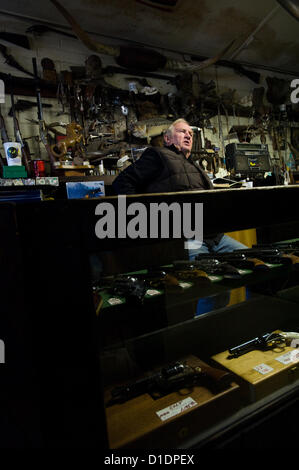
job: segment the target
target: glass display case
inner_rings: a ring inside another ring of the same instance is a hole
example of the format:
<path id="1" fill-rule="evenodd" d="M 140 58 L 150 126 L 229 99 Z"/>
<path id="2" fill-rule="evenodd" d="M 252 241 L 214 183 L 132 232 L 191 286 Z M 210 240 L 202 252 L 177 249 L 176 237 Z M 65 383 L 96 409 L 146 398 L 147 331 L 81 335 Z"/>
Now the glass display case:
<path id="1" fill-rule="evenodd" d="M 21 447 L 78 447 L 111 449 L 240 448 L 260 446 L 260 435 L 266 443 L 275 443 L 278 438 L 273 431 L 298 409 L 298 369 L 295 356 L 290 361 L 290 353 L 297 349 L 288 342 L 279 342 L 270 348 L 257 348 L 226 363 L 229 349 L 270 333 L 298 332 L 297 263 L 272 263 L 267 270 L 243 269 L 233 278 L 223 275 L 192 272 L 183 264 L 177 267 L 175 261 L 188 261 L 183 238 L 134 238 L 126 236 L 99 238 L 96 228 L 99 217 L 99 204 L 111 204 L 118 220 L 119 198 L 111 196 L 98 199 L 36 202 L 19 204 L 1 203 L 2 232 L 2 308 L 0 335 L 5 344 L 5 372 L 1 377 L 1 398 L 7 405 L 2 414 L 9 428 L 1 427 L 7 445 Z M 299 221 L 293 206 L 299 186 L 219 190 L 202 192 L 174 193 L 128 197 L 130 203 L 141 202 L 147 207 L 152 203 L 203 203 L 203 235 L 256 228 L 259 243 L 273 243 L 297 237 Z M 296 426 L 291 419 L 288 424 L 288 445 Z M 253 356 L 254 363 L 245 360 Z"/>

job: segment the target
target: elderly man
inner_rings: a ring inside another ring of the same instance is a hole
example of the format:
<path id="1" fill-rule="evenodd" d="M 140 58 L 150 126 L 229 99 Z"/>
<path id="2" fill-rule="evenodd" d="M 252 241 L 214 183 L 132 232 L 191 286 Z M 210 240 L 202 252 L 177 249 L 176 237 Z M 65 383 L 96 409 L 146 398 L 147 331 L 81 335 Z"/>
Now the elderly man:
<path id="1" fill-rule="evenodd" d="M 208 190 L 213 188 L 212 182 L 204 171 L 189 158 L 191 154 L 193 142 L 193 132 L 188 122 L 183 119 L 178 119 L 169 126 L 164 135 L 164 147 L 150 147 L 146 149 L 138 160 L 127 168 L 114 180 L 113 187 L 114 191 L 118 194 L 135 194 L 165 192 L 190 191 L 195 190 Z M 218 234 L 213 237 L 204 240 L 203 244 L 195 240 L 188 240 L 187 245 L 190 259 L 194 259 L 196 255 L 200 253 L 219 252 L 229 252 L 234 250 L 247 248 L 246 246 L 223 234 Z"/>

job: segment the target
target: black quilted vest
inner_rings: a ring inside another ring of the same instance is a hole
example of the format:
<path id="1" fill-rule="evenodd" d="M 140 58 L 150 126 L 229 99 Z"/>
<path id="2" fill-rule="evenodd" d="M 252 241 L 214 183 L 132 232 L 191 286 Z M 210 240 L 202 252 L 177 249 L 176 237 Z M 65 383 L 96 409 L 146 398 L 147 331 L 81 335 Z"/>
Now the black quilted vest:
<path id="1" fill-rule="evenodd" d="M 197 190 L 208 189 L 214 188 L 209 178 L 203 170 L 193 163 L 191 159 L 187 159 L 183 153 L 176 149 L 176 147 L 172 145 L 171 147 L 156 147 L 148 149 L 144 152 L 151 152 L 156 154 L 156 158 L 159 158 L 163 165 L 162 171 L 159 174 L 154 181 L 150 182 L 145 189 L 145 192 L 151 193 L 162 192 L 171 192 Z"/>

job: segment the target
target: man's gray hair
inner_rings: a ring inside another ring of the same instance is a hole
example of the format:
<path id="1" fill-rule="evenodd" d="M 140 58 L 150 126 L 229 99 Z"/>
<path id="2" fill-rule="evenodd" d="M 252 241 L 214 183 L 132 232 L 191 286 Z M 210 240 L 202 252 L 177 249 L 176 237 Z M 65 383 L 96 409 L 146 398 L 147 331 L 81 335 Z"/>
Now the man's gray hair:
<path id="1" fill-rule="evenodd" d="M 175 121 L 165 130 L 164 135 L 171 136 L 173 135 L 174 129 L 174 128 L 177 124 L 182 122 L 188 125 L 190 124 L 183 118 L 180 118 Z"/>

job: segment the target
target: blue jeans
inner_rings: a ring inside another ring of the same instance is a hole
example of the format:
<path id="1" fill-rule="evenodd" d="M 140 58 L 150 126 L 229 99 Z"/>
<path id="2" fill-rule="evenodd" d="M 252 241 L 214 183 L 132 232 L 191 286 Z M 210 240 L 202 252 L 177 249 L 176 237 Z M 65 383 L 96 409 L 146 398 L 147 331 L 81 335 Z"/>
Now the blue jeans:
<path id="1" fill-rule="evenodd" d="M 202 247 L 194 249 L 189 249 L 188 252 L 189 260 L 195 260 L 195 258 L 198 254 L 202 254 L 219 253 L 231 252 L 238 249 L 247 249 L 249 248 L 245 245 L 226 235 L 223 235 L 218 244 L 215 244 L 211 247 L 203 241 Z"/>
<path id="2" fill-rule="evenodd" d="M 195 260 L 196 255 L 200 254 L 221 253 L 227 252 L 231 252 L 238 249 L 248 249 L 248 247 L 241 243 L 226 235 L 223 235 L 218 244 L 211 246 L 204 242 L 200 248 L 188 250 L 189 260 Z M 199 298 L 196 309 L 195 317 L 202 314 L 209 312 L 215 309 L 224 307 L 228 304 L 230 296 L 230 291 L 225 292 L 203 298 Z"/>

